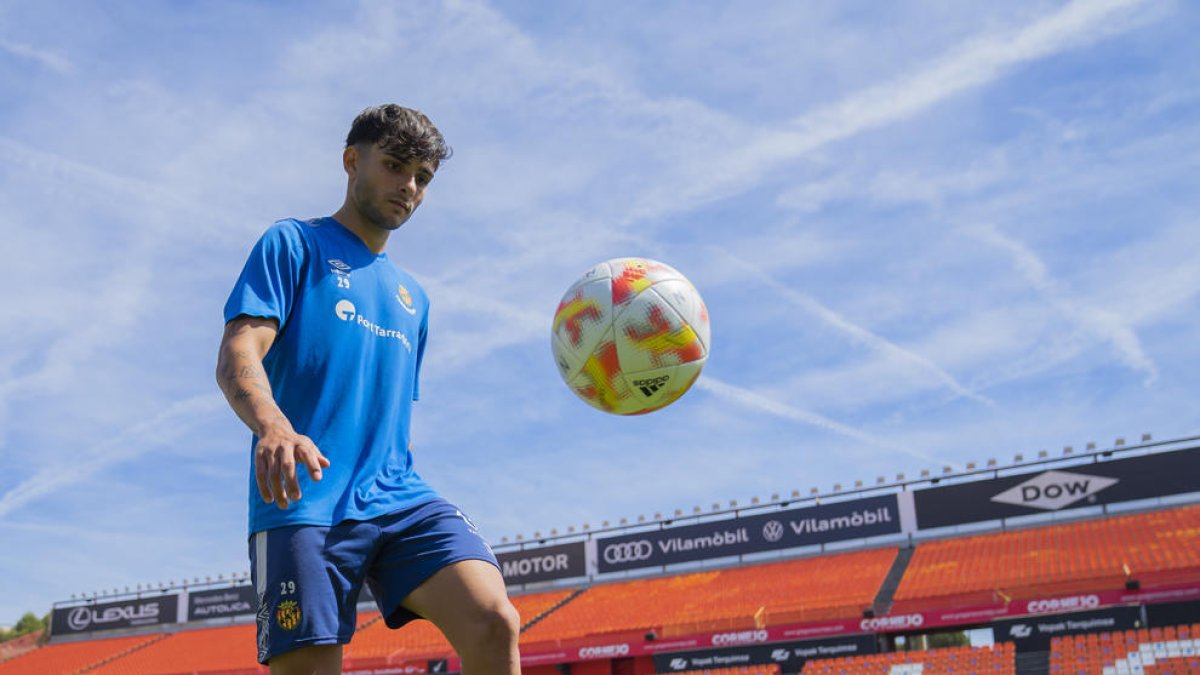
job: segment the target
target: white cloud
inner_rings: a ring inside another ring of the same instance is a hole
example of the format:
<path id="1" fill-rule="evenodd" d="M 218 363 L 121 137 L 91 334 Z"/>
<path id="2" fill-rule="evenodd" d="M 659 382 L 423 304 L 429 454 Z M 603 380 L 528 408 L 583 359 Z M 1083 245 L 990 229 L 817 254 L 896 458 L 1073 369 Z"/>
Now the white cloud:
<path id="1" fill-rule="evenodd" d="M 740 259 L 727 255 L 730 260 L 792 304 L 814 316 L 846 338 L 852 344 L 863 347 L 884 356 L 915 367 L 958 396 L 970 399 L 986 405 L 994 405 L 994 402 L 962 385 L 949 373 L 928 358 L 894 343 L 849 320 L 811 297 L 773 279 L 754 266 Z"/>
<path id="2" fill-rule="evenodd" d="M 202 424 L 211 422 L 212 414 L 226 405 L 224 399 L 218 395 L 204 394 L 170 404 L 158 414 L 90 447 L 72 449 L 72 462 L 55 464 L 27 478 L 0 496 L 0 518 L 4 518 L 29 503 L 92 477 L 100 471 L 114 464 L 135 458 L 151 450 L 176 441 Z"/>
<path id="3" fill-rule="evenodd" d="M 775 167 L 837 141 L 905 119 L 964 91 L 991 82 L 1009 73 L 1014 67 L 1052 54 L 1073 49 L 1128 30 L 1145 21 L 1147 16 L 1133 11 L 1143 0 L 1104 0 L 1092 2 L 1078 0 L 1021 28 L 979 35 L 917 71 L 868 88 L 793 119 L 785 128 L 740 136 L 750 139 L 745 150 L 726 158 L 723 171 L 686 175 L 684 182 L 671 182 L 645 196 L 637 203 L 636 218 L 649 220 L 742 192 Z"/>
<path id="4" fill-rule="evenodd" d="M 990 245 L 1003 250 L 1011 259 L 1014 266 L 1023 279 L 1039 292 L 1061 312 L 1064 317 L 1111 346 L 1123 364 L 1132 369 L 1143 374 L 1147 385 L 1152 384 L 1158 377 L 1158 367 L 1146 353 L 1136 333 L 1127 321 L 1118 313 L 1106 308 L 1093 306 L 1083 302 L 1061 286 L 1050 274 L 1044 262 L 1031 250 L 1020 242 L 1002 233 L 993 225 L 979 225 L 965 229 L 967 233 Z"/>
<path id="5" fill-rule="evenodd" d="M 0 50 L 15 56 L 32 61 L 59 74 L 67 74 L 73 70 L 73 66 L 70 60 L 60 54 L 26 44 L 0 38 Z"/>
<path id="6" fill-rule="evenodd" d="M 724 399 L 752 409 L 785 419 L 810 425 L 877 449 L 900 453 L 927 462 L 945 462 L 927 452 L 909 447 L 826 417 L 817 413 L 785 404 L 754 391 L 730 384 L 706 375 L 699 378 L 694 386 L 719 396 Z"/>

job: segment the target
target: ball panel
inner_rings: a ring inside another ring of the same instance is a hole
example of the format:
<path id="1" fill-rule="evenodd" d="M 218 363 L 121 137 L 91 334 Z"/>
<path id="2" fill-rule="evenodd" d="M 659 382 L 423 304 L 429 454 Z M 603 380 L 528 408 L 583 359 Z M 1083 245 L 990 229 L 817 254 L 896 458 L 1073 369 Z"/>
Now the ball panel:
<path id="1" fill-rule="evenodd" d="M 704 349 L 704 353 L 707 357 L 710 347 L 710 327 L 707 309 L 699 293 L 687 279 L 681 276 L 673 279 L 666 279 L 653 285 L 652 290 L 676 311 L 683 321 L 687 323 L 695 332 Z"/>
<path id="2" fill-rule="evenodd" d="M 574 352 L 576 361 L 581 361 L 594 350 L 605 331 L 611 326 L 610 281 L 607 277 L 589 279 L 575 284 L 563 297 L 555 313 L 552 330 L 556 346 Z"/>
<path id="3" fill-rule="evenodd" d="M 622 370 L 627 373 L 641 371 L 694 361 L 706 357 L 705 348 L 695 330 L 652 288 L 639 294 L 616 313 L 614 320 L 617 344 Z"/>
<path id="4" fill-rule="evenodd" d="M 631 392 L 628 385 L 621 376 L 618 354 L 610 330 L 600 342 L 596 349 L 583 363 L 578 373 L 569 380 L 568 384 L 578 397 L 594 407 L 609 412 L 614 412 L 622 406 L 622 402 L 631 398 Z"/>
<path id="5" fill-rule="evenodd" d="M 569 382 L 579 371 L 582 365 L 582 361 L 579 354 L 567 344 L 563 343 L 562 339 L 555 333 L 552 337 L 552 351 L 559 374 L 565 382 Z"/>
<path id="6" fill-rule="evenodd" d="M 614 307 L 619 307 L 662 280 L 672 278 L 680 278 L 682 275 L 668 265 L 651 260 L 640 258 L 623 258 L 608 261 L 612 268 L 612 303 Z"/>

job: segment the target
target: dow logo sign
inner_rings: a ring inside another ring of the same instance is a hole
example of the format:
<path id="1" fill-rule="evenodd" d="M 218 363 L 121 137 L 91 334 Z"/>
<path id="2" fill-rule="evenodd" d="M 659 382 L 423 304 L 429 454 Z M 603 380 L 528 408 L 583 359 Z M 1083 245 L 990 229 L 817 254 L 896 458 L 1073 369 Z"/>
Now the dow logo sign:
<path id="1" fill-rule="evenodd" d="M 1062 471 L 1048 471 L 1019 484 L 992 497 L 990 501 L 1048 510 L 1058 510 L 1094 495 L 1118 483 L 1119 479 Z"/>
<path id="2" fill-rule="evenodd" d="M 1104 461 L 1094 458 L 1091 462 L 971 481 L 914 490 L 912 494 L 918 529 L 922 530 L 998 519 L 1002 519 L 1195 492 L 1197 488 L 1196 476 L 1200 475 L 1200 448 L 1183 449 Z"/>

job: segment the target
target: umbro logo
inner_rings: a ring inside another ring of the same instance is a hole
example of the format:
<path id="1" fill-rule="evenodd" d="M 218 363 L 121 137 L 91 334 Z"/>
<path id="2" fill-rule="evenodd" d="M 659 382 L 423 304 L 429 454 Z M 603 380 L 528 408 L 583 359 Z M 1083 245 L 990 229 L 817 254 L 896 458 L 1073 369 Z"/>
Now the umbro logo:
<path id="1" fill-rule="evenodd" d="M 652 396 L 662 388 L 670 379 L 670 375 L 663 375 L 658 377 L 638 379 L 633 379 L 632 384 L 637 388 L 648 398 Z"/>

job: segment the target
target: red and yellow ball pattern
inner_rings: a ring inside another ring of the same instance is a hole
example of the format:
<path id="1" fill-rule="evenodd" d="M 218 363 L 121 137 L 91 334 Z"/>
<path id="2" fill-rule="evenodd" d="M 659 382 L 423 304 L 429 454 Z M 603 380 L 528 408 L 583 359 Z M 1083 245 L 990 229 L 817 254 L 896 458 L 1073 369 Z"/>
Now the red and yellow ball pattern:
<path id="1" fill-rule="evenodd" d="M 707 359 L 711 342 L 708 312 L 697 290 L 680 272 L 663 263 L 643 258 L 621 258 L 603 262 L 584 273 L 565 293 L 553 317 L 552 348 L 559 373 L 570 388 L 585 402 L 605 412 L 624 415 L 642 414 L 663 408 L 678 399 L 693 385 Z"/>

